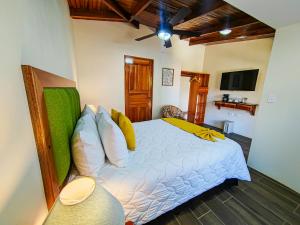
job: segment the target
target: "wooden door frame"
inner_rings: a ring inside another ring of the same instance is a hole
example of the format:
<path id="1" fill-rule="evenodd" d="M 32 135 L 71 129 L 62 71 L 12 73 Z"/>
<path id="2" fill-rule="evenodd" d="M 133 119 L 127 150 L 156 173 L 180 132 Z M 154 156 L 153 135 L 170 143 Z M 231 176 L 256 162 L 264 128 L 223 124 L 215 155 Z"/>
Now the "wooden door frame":
<path id="1" fill-rule="evenodd" d="M 126 85 L 128 81 L 126 75 L 125 70 L 126 72 L 126 61 L 125 61 L 127 57 L 135 59 L 147 60 L 151 62 L 151 96 L 151 103 L 150 116 L 152 120 L 153 110 L 153 88 L 154 64 L 154 60 L 149 58 L 140 57 L 129 55 L 124 55 L 124 83 L 125 101 L 125 114 L 128 115 L 128 104 L 127 104 L 129 100 L 128 98 L 128 94 L 126 90 Z M 132 64 L 134 64 L 133 62 Z"/>
<path id="2" fill-rule="evenodd" d="M 188 116 L 187 120 L 190 122 L 194 123 L 195 122 L 197 106 L 197 96 L 199 92 L 205 93 L 207 96 L 208 92 L 209 74 L 203 73 L 192 72 L 186 71 L 181 71 L 181 76 L 186 77 L 190 77 L 190 87 L 189 91 L 188 108 Z M 193 79 L 196 79 L 201 77 L 206 76 L 208 77 L 207 85 L 205 87 L 201 87 L 198 83 L 192 82 Z"/>

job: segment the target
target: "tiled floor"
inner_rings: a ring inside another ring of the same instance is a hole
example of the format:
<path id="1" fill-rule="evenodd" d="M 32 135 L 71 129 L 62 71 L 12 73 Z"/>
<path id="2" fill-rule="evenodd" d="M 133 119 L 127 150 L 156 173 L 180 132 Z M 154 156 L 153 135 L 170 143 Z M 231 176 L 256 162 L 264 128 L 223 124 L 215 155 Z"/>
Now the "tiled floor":
<path id="1" fill-rule="evenodd" d="M 222 189 L 215 189 L 201 196 L 190 201 L 185 204 L 147 224 L 148 225 L 235 225 L 256 225 L 260 224 L 281 225 L 285 225 L 289 224 L 300 225 L 300 195 L 277 182 L 250 168 L 252 182 L 240 181 L 238 186 Z"/>

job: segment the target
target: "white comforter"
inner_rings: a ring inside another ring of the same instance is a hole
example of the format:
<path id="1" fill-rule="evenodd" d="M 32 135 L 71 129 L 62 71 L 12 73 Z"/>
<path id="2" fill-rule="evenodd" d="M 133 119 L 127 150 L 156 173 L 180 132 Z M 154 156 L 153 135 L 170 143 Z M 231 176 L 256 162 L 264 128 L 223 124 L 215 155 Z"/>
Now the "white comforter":
<path id="1" fill-rule="evenodd" d="M 206 141 L 179 129 L 161 120 L 155 120 L 134 124 L 137 142 L 137 147 L 135 151 L 130 153 L 129 165 L 125 168 L 119 168 L 107 163 L 98 175 L 97 181 L 120 201 L 124 208 L 126 216 L 126 220 L 130 220 L 138 224 L 143 224 L 170 210 L 194 197 L 219 184 L 228 178 L 236 178 L 244 180 L 250 180 L 250 176 L 245 161 L 241 148 L 237 143 L 229 139 L 212 142 Z"/>

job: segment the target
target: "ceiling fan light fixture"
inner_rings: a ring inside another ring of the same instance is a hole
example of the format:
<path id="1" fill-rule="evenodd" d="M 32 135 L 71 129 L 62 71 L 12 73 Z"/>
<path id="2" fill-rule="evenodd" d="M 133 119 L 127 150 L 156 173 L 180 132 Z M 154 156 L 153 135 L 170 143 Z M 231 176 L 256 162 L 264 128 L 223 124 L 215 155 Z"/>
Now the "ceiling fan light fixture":
<path id="1" fill-rule="evenodd" d="M 171 34 L 168 30 L 160 30 L 157 35 L 159 38 L 160 39 L 164 41 L 166 41 L 170 39 L 172 35 Z"/>
<path id="2" fill-rule="evenodd" d="M 220 33 L 220 34 L 225 36 L 231 33 L 232 31 L 232 30 L 227 28 L 225 29 L 224 29 L 218 32 Z"/>

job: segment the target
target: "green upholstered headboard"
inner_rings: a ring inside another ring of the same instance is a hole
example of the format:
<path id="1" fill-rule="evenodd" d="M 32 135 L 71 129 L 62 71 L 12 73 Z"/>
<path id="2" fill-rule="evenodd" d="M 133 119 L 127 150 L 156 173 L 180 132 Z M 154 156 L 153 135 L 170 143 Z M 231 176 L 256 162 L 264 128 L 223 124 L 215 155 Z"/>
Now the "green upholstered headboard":
<path id="1" fill-rule="evenodd" d="M 29 65 L 22 65 L 22 69 L 28 104 L 30 111 L 31 119 L 36 145 L 37 152 L 43 181 L 44 191 L 47 203 L 48 209 L 50 209 L 58 196 L 68 177 L 68 172 L 71 164 L 70 141 L 76 122 L 80 114 L 79 96 L 76 87 L 76 82 L 58 75 L 35 68 Z"/>
<path id="2" fill-rule="evenodd" d="M 68 174 L 70 168 L 71 162 L 71 155 L 70 148 L 71 138 L 77 122 L 80 116 L 80 100 L 78 91 L 74 88 L 44 88 L 44 94 L 45 102 L 48 118 L 48 122 L 50 130 L 50 134 L 51 138 L 53 155 L 54 159 L 55 167 L 59 184 L 63 184 L 64 181 Z"/>

